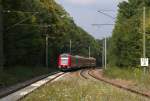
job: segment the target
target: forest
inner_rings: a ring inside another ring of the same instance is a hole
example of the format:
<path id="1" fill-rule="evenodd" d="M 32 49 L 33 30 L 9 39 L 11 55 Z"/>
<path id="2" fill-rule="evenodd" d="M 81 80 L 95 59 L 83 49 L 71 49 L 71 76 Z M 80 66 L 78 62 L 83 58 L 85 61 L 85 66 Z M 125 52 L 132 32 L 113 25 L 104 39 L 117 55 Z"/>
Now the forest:
<path id="1" fill-rule="evenodd" d="M 69 15 L 62 6 L 58 4 L 53 0 L 0 0 L 0 67 L 3 60 L 4 65 L 2 69 L 0 68 L 0 88 L 17 83 L 17 82 L 24 81 L 37 76 L 48 73 L 53 72 L 53 69 L 57 70 L 57 62 L 59 54 L 64 53 L 70 53 L 70 39 L 72 42 L 72 46 L 71 55 L 80 55 L 88 58 L 89 50 L 88 50 L 90 46 L 91 50 L 91 56 L 97 58 L 97 67 L 102 67 L 102 63 L 104 63 L 104 56 L 101 55 L 104 54 L 103 45 L 104 40 L 96 39 L 83 29 L 75 23 L 73 18 Z M 141 78 L 140 70 L 135 67 L 140 67 L 140 58 L 143 57 L 143 40 L 144 26 L 146 30 L 146 57 L 150 59 L 150 0 L 130 0 L 126 1 L 120 2 L 118 6 L 118 11 L 113 32 L 111 37 L 107 38 L 107 46 L 108 50 L 107 59 L 107 67 L 113 67 L 107 69 L 103 72 L 107 75 L 108 73 L 112 77 L 117 77 L 132 78 L 132 76 L 135 81 L 134 74 L 139 73 Z M 48 36 L 48 68 L 46 68 L 46 36 Z M 144 18 L 143 16 L 144 12 L 144 6 L 145 8 L 145 27 L 143 22 Z M 145 80 L 149 86 L 149 78 Z M 112 68 L 114 67 L 121 67 L 119 68 Z M 134 69 L 129 68 L 134 67 Z M 41 68 L 34 68 L 39 67 Z"/>
<path id="2" fill-rule="evenodd" d="M 69 53 L 69 43 L 71 39 L 72 41 L 72 52 L 71 54 L 75 55 L 79 55 L 83 56 L 88 57 L 88 48 L 91 47 L 91 55 L 92 57 L 99 58 L 99 63 L 100 65 L 101 48 L 98 41 L 84 30 L 80 27 L 76 25 L 72 17 L 65 11 L 63 7 L 62 7 L 53 0 L 27 0 L 21 1 L 23 0 L 3 0 L 0 4 L 2 8 L 2 22 L 3 36 L 4 62 L 4 66 L 6 67 L 21 66 L 45 66 L 45 61 L 46 61 L 45 57 L 46 51 L 45 53 L 46 47 L 46 36 L 47 34 L 49 36 L 48 41 L 48 49 L 49 67 L 56 67 L 57 65 L 57 59 L 59 54 L 64 53 Z"/>
<path id="3" fill-rule="evenodd" d="M 70 53 L 70 40 L 72 40 L 72 55 L 79 55 L 83 56 L 88 57 L 88 51 L 89 45 L 91 48 L 91 56 L 97 58 L 98 65 L 102 65 L 102 40 L 97 40 L 89 34 L 83 29 L 77 25 L 75 23 L 72 17 L 66 12 L 62 6 L 58 4 L 53 0 L 24 0 L 24 3 L 20 0 L 1 0 L 0 5 L 2 9 L 1 15 L 2 23 L 3 35 L 4 63 L 5 67 L 14 66 L 45 66 L 46 35 L 50 36 L 49 37 L 48 46 L 48 50 L 49 66 L 56 67 L 58 55 L 62 53 Z M 118 6 L 118 12 L 117 17 L 115 22 L 115 26 L 112 35 L 112 37 L 108 38 L 108 63 L 110 66 L 127 67 L 138 67 L 140 64 L 140 58 L 143 57 L 143 8 L 146 7 L 146 20 L 145 18 L 146 24 L 145 26 L 146 30 L 146 57 L 149 58 L 150 56 L 150 0 L 128 0 L 128 2 L 126 1 L 121 2 Z"/>
<path id="4" fill-rule="evenodd" d="M 150 0 L 128 0 L 128 2 L 126 1 L 121 2 L 118 6 L 119 7 L 118 11 L 118 15 L 117 15 L 115 27 L 113 31 L 112 37 L 110 38 L 109 47 L 109 53 L 108 55 L 109 59 L 109 63 L 111 66 L 124 67 L 139 67 L 140 65 L 140 58 L 144 57 L 143 56 L 143 32 L 144 34 L 143 28 L 145 27 L 146 31 L 146 36 L 145 34 L 146 40 L 146 57 L 149 58 L 150 58 Z M 145 6 L 145 15 L 146 15 L 145 19 L 143 17 L 144 8 Z M 143 20 L 143 19 L 146 21 L 145 25 L 144 27 Z"/>

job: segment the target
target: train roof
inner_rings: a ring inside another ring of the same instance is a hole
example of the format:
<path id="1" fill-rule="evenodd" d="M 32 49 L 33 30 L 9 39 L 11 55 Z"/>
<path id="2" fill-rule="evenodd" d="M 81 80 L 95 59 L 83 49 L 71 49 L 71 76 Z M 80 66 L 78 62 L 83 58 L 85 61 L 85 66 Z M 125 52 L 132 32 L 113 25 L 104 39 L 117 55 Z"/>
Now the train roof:
<path id="1" fill-rule="evenodd" d="M 88 58 L 90 57 L 85 57 L 77 55 L 75 57 L 81 58 L 92 59 L 96 59 L 92 57 Z"/>
<path id="2" fill-rule="evenodd" d="M 85 57 L 77 55 L 71 55 L 71 56 L 80 58 L 89 59 L 95 59 L 94 57 L 90 57 L 90 58 L 89 57 Z M 62 53 L 61 56 L 67 56 L 71 54 L 68 53 Z"/>

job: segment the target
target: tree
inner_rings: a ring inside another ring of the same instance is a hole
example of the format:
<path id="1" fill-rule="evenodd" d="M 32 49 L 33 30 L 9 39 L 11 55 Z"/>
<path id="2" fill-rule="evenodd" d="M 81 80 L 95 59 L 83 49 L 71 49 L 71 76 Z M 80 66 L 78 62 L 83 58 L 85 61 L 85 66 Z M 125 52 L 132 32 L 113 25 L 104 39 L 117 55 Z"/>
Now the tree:
<path id="1" fill-rule="evenodd" d="M 6 12 L 3 17 L 4 21 L 4 51 L 6 60 L 5 62 L 5 66 L 11 66 L 21 65 L 30 66 L 34 66 L 38 65 L 39 66 L 44 66 L 45 64 L 45 34 L 48 34 L 50 38 L 49 39 L 49 62 L 50 60 L 49 66 L 53 67 L 53 66 L 57 67 L 57 58 L 59 54 L 64 52 L 68 52 L 69 42 L 68 40 L 72 39 L 73 43 L 73 54 L 77 55 L 88 56 L 88 51 L 87 47 L 90 46 L 92 47 L 92 56 L 96 56 L 99 50 L 99 45 L 96 40 L 85 31 L 81 28 L 76 25 L 73 20 L 65 10 L 53 0 L 24 0 L 24 2 L 23 2 L 19 0 L 4 0 L 3 5 L 6 11 L 8 10 L 13 12 Z M 16 23 L 21 22 L 19 21 L 24 21 L 20 23 L 16 25 Z M 47 24 L 47 27 L 43 26 Z M 40 13 L 35 13 L 35 12 L 39 12 Z"/>
<path id="2" fill-rule="evenodd" d="M 142 46 L 143 22 L 143 6 L 146 6 L 147 10 L 147 13 L 145 14 L 149 14 L 149 2 L 146 0 L 140 1 L 142 0 L 128 0 L 130 1 L 126 2 L 125 1 L 119 4 L 119 10 L 115 26 L 111 40 L 109 51 L 110 55 L 109 55 L 112 61 L 110 61 L 111 66 L 112 65 L 115 65 L 120 67 L 124 67 L 137 66 L 140 64 L 140 59 L 142 56 Z M 147 56 L 149 56 L 149 45 L 147 45 Z M 146 20 L 147 23 L 149 18 L 149 17 L 147 15 Z M 150 25 L 146 24 L 147 27 Z M 148 37 L 147 40 L 148 42 Z"/>

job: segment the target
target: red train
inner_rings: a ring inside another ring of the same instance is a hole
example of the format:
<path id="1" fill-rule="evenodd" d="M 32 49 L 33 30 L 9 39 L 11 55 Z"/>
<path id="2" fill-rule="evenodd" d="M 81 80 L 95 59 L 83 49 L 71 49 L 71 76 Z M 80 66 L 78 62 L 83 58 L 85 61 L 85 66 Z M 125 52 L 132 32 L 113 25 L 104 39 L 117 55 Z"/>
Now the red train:
<path id="1" fill-rule="evenodd" d="M 96 65 L 96 59 L 91 57 L 89 58 L 87 58 L 79 56 L 73 56 L 69 54 L 61 54 L 59 57 L 58 61 L 58 65 L 59 69 L 63 70 L 67 70 L 80 68 L 89 67 L 95 67 Z"/>

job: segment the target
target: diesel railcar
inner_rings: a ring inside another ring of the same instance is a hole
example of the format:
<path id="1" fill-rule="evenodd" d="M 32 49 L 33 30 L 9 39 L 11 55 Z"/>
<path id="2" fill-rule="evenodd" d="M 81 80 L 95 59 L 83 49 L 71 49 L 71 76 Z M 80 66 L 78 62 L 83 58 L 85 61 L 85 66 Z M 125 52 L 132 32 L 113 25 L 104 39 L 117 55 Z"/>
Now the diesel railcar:
<path id="1" fill-rule="evenodd" d="M 89 67 L 95 67 L 96 65 L 96 59 L 91 57 L 90 58 L 86 58 L 81 56 L 76 56 L 78 55 L 74 56 L 69 54 L 61 54 L 59 57 L 58 62 L 58 66 L 60 70 L 68 70 L 80 68 Z"/>

